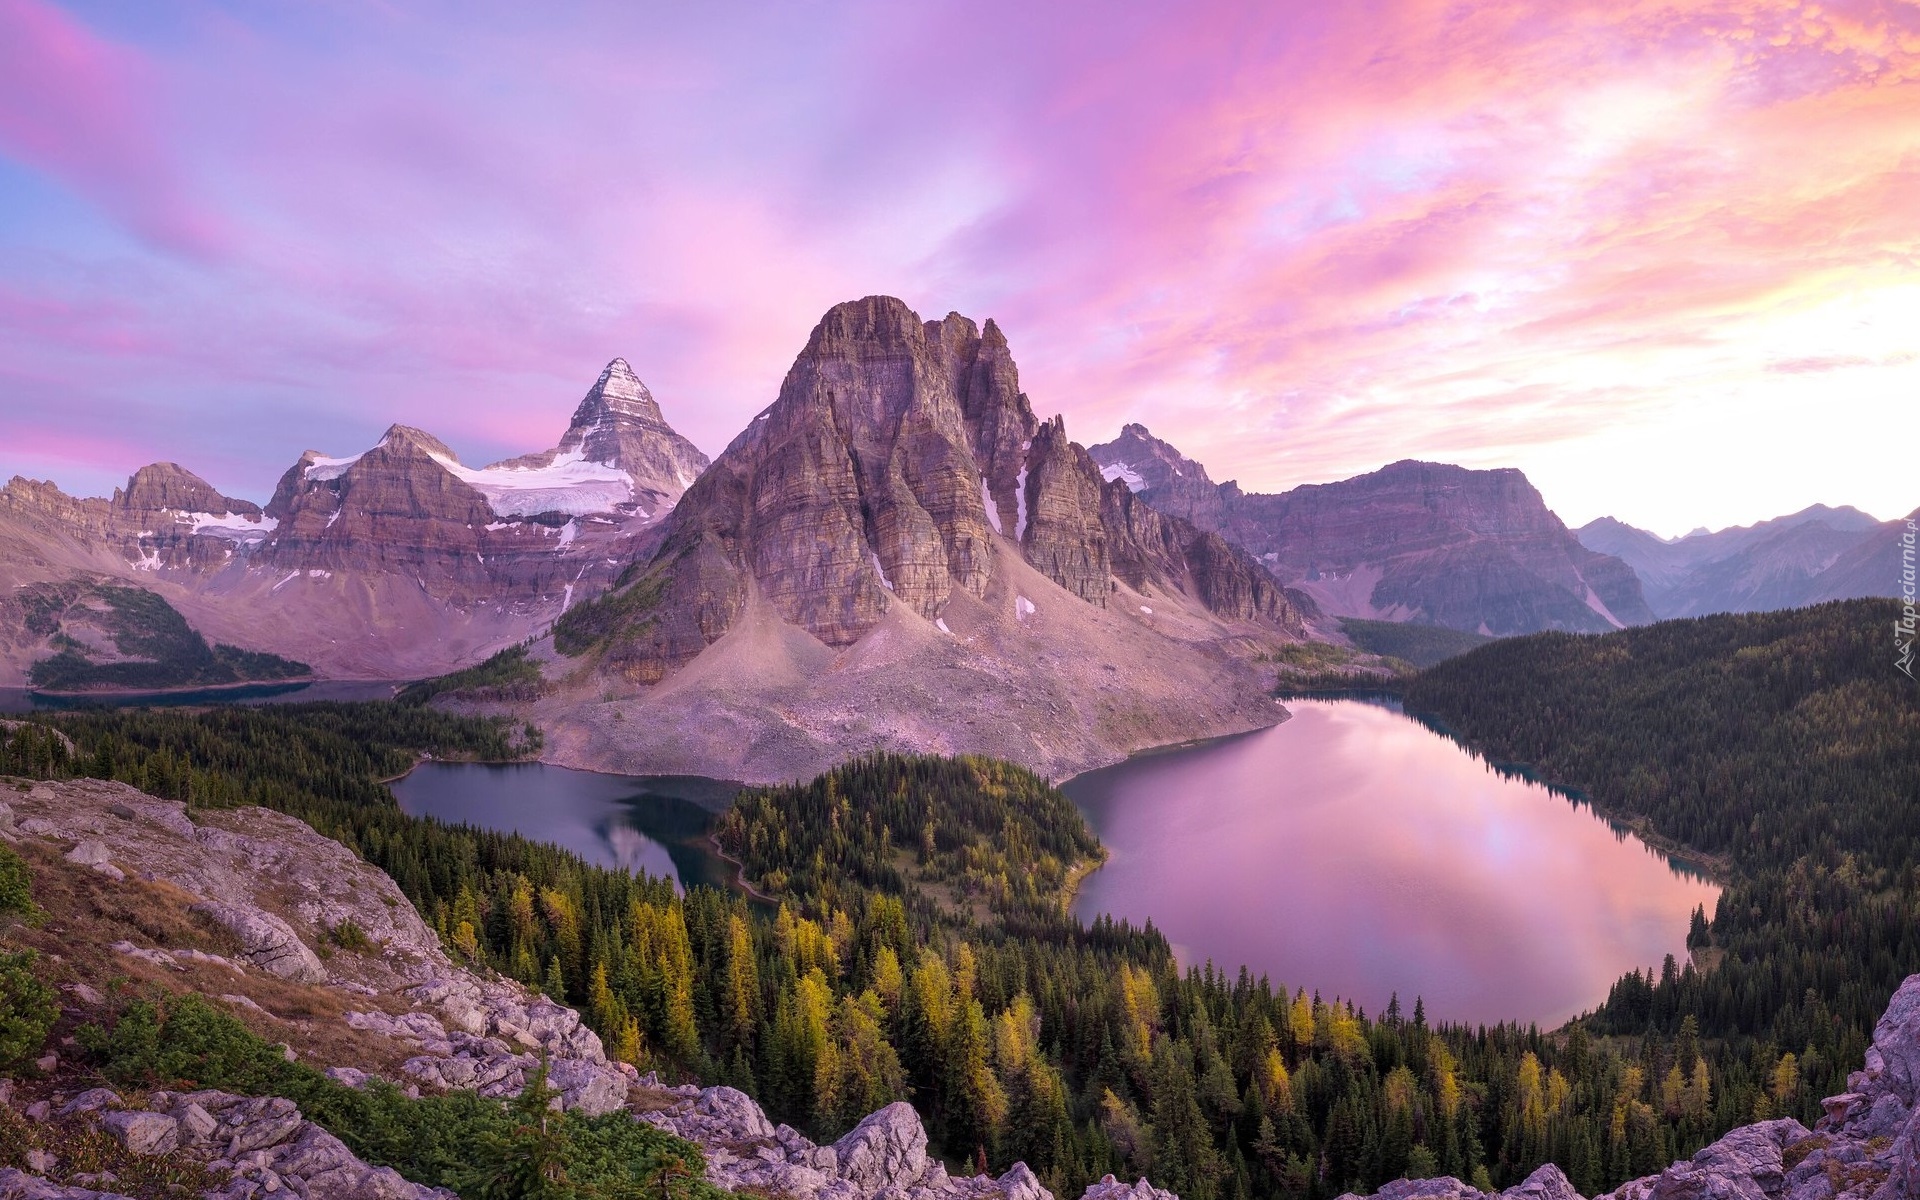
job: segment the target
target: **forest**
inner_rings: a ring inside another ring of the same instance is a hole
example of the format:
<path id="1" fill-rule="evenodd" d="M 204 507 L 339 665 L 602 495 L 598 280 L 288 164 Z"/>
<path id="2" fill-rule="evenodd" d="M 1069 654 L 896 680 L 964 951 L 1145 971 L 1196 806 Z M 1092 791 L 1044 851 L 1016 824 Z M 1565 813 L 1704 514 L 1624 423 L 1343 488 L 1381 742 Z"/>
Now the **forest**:
<path id="1" fill-rule="evenodd" d="M 1528 762 L 1608 811 L 1723 862 L 1729 884 L 1718 914 L 1695 917 L 1693 961 L 1623 978 L 1600 1010 L 1559 1030 L 1432 1024 L 1416 997 L 1373 1014 L 1311 988 L 1205 964 L 1182 970 L 1155 929 L 1070 919 L 1064 897 L 1101 850 L 1067 800 L 1035 775 L 991 760 L 876 756 L 852 761 L 807 784 L 745 791 L 715 830 L 752 892 L 689 889 L 591 866 L 552 846 L 405 816 L 381 783 L 421 755 L 507 759 L 530 745 L 526 729 L 410 704 L 316 705 L 198 712 L 91 711 L 36 718 L 0 745 L 0 774 L 111 776 L 194 805 L 263 804 L 298 815 L 391 873 L 457 955 L 522 979 L 580 1007 L 614 1052 L 647 1069 L 748 1088 L 774 1115 L 825 1139 L 892 1098 L 910 1098 L 954 1167 L 995 1169 L 1025 1159 L 1057 1194 L 1074 1195 L 1100 1174 L 1149 1175 L 1186 1199 L 1335 1196 L 1405 1176 L 1448 1174 L 1500 1188 L 1555 1160 L 1589 1196 L 1666 1165 L 1735 1125 L 1778 1113 L 1812 1119 L 1837 1076 L 1859 1061 L 1872 1022 L 1902 972 L 1920 969 L 1911 847 L 1918 729 L 1911 696 L 1896 691 L 1875 606 L 1854 604 L 1758 617 L 1707 618 L 1600 636 L 1539 635 L 1494 643 L 1429 669 L 1407 688 L 1408 702 L 1501 761 Z"/>
<path id="2" fill-rule="evenodd" d="M 37 688 L 59 691 L 100 688 L 151 689 L 222 685 L 245 681 L 299 678 L 312 674 L 309 665 L 267 653 L 221 644 L 211 645 L 164 598 L 149 590 L 102 583 L 71 582 L 63 584 L 41 583 L 24 586 L 9 601 L 23 611 L 23 623 L 28 633 L 45 637 L 55 653 L 32 664 L 29 681 Z M 102 650 L 84 640 L 91 635 L 113 642 L 108 661 L 95 661 Z"/>

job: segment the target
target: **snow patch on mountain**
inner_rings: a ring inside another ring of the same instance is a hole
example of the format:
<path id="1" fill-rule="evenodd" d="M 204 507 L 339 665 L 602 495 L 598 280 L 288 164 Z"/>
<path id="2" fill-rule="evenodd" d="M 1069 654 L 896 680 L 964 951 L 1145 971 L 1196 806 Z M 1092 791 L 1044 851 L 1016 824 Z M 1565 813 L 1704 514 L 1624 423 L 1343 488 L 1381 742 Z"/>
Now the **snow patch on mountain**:
<path id="1" fill-rule="evenodd" d="M 242 541 L 265 537 L 277 528 L 278 520 L 271 518 L 233 513 L 216 514 L 199 512 L 177 514 L 180 520 L 192 525 L 194 533 L 226 537 Z"/>
<path id="2" fill-rule="evenodd" d="M 586 460 L 581 450 L 558 455 L 547 466 L 522 468 L 499 466 L 475 469 L 438 454 L 431 455 L 435 462 L 459 479 L 481 492 L 496 513 L 503 516 L 528 516 L 555 511 L 575 516 L 609 511 L 633 498 L 632 477 L 618 468 Z"/>
<path id="3" fill-rule="evenodd" d="M 316 455 L 304 470 L 304 475 L 308 480 L 323 481 L 335 479 L 342 475 L 363 457 L 363 453 L 350 456 L 335 458 Z"/>

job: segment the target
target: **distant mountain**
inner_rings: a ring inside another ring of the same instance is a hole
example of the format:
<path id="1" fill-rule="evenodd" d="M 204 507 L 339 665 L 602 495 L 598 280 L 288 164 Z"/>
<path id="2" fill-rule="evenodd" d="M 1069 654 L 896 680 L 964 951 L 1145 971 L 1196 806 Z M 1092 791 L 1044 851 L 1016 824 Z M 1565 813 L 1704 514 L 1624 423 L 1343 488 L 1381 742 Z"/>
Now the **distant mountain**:
<path id="1" fill-rule="evenodd" d="M 1625 560 L 1640 577 L 1650 607 L 1661 619 L 1719 612 L 1773 611 L 1831 600 L 1898 595 L 1900 538 L 1905 521 L 1880 522 L 1855 508 L 1816 505 L 1796 513 L 1751 525 L 1711 532 L 1699 531 L 1671 541 L 1605 516 L 1575 531 L 1584 546 Z"/>
<path id="2" fill-rule="evenodd" d="M 777 780 L 815 772 L 856 752 L 881 748 L 993 753 L 1056 775 L 1114 759 L 1142 746 L 1269 723 L 1279 715 L 1250 651 L 1305 636 L 1304 599 L 1291 595 L 1250 555 L 1216 534 L 1142 504 L 1124 484 L 1108 482 L 1060 421 L 1036 418 L 1000 328 L 954 315 L 925 322 L 895 298 L 875 297 L 836 306 L 817 325 L 771 404 L 681 497 L 657 553 L 635 561 L 618 590 L 572 611 L 557 625 L 553 651 L 580 661 L 563 669 L 571 683 L 545 709 L 560 758 L 607 769 L 687 772 Z"/>
<path id="3" fill-rule="evenodd" d="M 76 499 L 49 483 L 14 478 L 0 493 L 0 589 L 119 580 L 153 592 L 211 640 L 284 654 L 332 677 L 406 678 L 446 671 L 542 630 L 570 604 L 607 588 L 627 560 L 652 550 L 659 520 L 706 465 L 705 457 L 666 423 L 656 402 L 623 359 L 602 371 L 555 448 L 480 468 L 467 467 L 441 440 L 397 424 L 368 450 L 339 458 L 308 450 L 283 476 L 268 505 L 229 498 L 177 463 L 144 466 L 111 499 Z M 0 605 L 0 685 L 20 683 L 46 644 L 25 631 L 17 606 Z"/>
<path id="4" fill-rule="evenodd" d="M 1482 634 L 1505 635 L 1547 630 L 1598 631 L 1652 621 L 1638 578 L 1624 562 L 1581 545 L 1518 470 L 1473 471 L 1450 465 L 1403 461 L 1340 483 L 1304 486 L 1276 495 L 1243 493 L 1234 481 L 1215 485 L 1202 467 L 1138 424 L 1129 424 L 1118 439 L 1089 449 L 1107 479 L 1124 483 L 1152 507 L 1226 536 L 1255 555 L 1285 584 L 1309 594 L 1323 611 L 1344 617 L 1422 623 Z"/>

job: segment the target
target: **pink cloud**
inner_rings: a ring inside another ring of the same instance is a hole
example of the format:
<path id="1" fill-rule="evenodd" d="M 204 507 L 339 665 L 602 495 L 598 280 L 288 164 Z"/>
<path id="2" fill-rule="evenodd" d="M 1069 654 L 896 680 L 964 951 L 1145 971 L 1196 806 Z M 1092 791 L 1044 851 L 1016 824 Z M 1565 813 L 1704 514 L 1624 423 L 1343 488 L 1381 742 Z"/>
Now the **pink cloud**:
<path id="1" fill-rule="evenodd" d="M 1834 311 L 1836 300 L 1911 288 L 1920 253 L 1909 213 L 1920 209 L 1920 9 L 1888 3 L 1453 3 L 1094 5 L 843 3 L 829 15 L 769 8 L 752 15 L 589 8 L 536 20 L 510 5 L 461 9 L 159 10 L 164 36 L 24 0 L 0 0 L 0 155 L 62 185 L 103 214 L 103 229 L 0 237 L 0 365 L 52 396 L 64 377 L 105 378 L 94 402 L 152 412 L 156 456 L 221 455 L 265 485 L 305 443 L 343 449 L 397 419 L 433 427 L 471 459 L 544 446 L 606 358 L 628 356 L 684 430 L 715 452 L 767 401 L 820 310 L 841 299 L 892 291 L 932 316 L 953 308 L 1002 321 L 1036 403 L 1091 441 L 1133 418 L 1170 430 L 1219 476 L 1264 489 L 1336 477 L 1408 455 L 1527 465 L 1550 494 L 1596 495 L 1612 462 L 1576 474 L 1551 456 L 1626 422 L 1655 433 L 1674 413 L 1827 376 L 1768 364 L 1862 359 L 1849 381 L 1900 371 L 1879 318 Z M 1773 497 L 1731 461 L 1637 491 L 1650 503 L 1740 505 L 1739 519 L 1768 515 Z M 209 434 L 208 414 L 258 411 L 274 420 Z"/>
<path id="2" fill-rule="evenodd" d="M 159 85 L 141 57 L 96 36 L 62 11 L 39 0 L 0 0 L 0 150 L 69 184 L 145 236 L 172 249 L 201 255 L 217 252 L 224 241 L 218 223 L 189 201 L 159 139 L 162 127 L 154 110 Z"/>

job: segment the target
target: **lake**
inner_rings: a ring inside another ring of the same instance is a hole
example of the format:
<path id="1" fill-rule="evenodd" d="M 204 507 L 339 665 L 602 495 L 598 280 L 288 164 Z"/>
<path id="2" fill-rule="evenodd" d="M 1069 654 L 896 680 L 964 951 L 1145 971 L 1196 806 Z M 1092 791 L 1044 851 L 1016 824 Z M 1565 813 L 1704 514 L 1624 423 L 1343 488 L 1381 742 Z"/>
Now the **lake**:
<path id="1" fill-rule="evenodd" d="M 1292 718 L 1269 730 L 1149 753 L 1078 777 L 1064 786 L 1110 851 L 1110 861 L 1084 881 L 1073 911 L 1087 921 L 1104 912 L 1162 930 L 1185 965 L 1204 962 L 1347 998 L 1377 1013 L 1396 991 L 1409 1013 L 1418 994 L 1434 1020 L 1559 1022 L 1602 1001 L 1619 974 L 1683 956 L 1688 917 L 1697 904 L 1713 910 L 1719 888 L 1600 817 L 1579 799 L 1496 768 L 1388 705 L 1344 700 L 1288 700 Z M 428 762 L 392 786 L 405 811 L 551 841 L 603 866 L 641 870 L 688 885 L 728 886 L 734 875 L 706 838 L 739 787 L 702 777 L 620 777 L 539 764 L 487 765 Z"/>
<path id="2" fill-rule="evenodd" d="M 1150 753 L 1077 777 L 1064 786 L 1110 851 L 1112 859 L 1084 883 L 1073 909 L 1084 920 L 1106 912 L 1139 924 L 1151 918 L 1187 966 L 1210 960 L 1231 972 L 1243 963 L 1279 983 L 1342 996 L 1378 1013 L 1396 991 L 1408 1013 L 1419 994 L 1433 1019 L 1475 1022 L 1517 1020 L 1552 1025 L 1600 1003 L 1619 974 L 1658 965 L 1667 953 L 1684 962 L 1688 917 L 1697 904 L 1713 912 L 1718 886 L 1649 847 L 1568 794 L 1498 770 L 1452 741 L 1387 705 L 1347 700 L 1287 700 L 1293 718 L 1264 731 Z"/>
<path id="3" fill-rule="evenodd" d="M 0 688 L 0 713 L 19 713 L 69 710 L 87 707 L 193 707 L 213 705 L 251 705 L 329 701 L 366 701 L 391 699 L 404 684 L 386 681 L 320 680 L 264 682 L 212 688 L 181 689 L 153 692 L 95 692 L 79 694 L 48 694 L 25 688 Z"/>
<path id="4" fill-rule="evenodd" d="M 707 838 L 717 815 L 729 806 L 740 785 L 701 777 L 608 775 L 543 764 L 482 764 L 426 762 L 390 786 L 404 812 L 521 835 L 561 846 L 598 865 L 640 871 L 674 880 L 677 885 L 729 886 L 732 868 L 716 854 Z"/>

